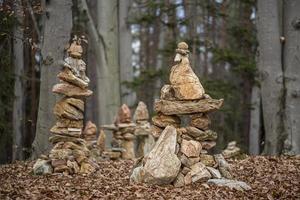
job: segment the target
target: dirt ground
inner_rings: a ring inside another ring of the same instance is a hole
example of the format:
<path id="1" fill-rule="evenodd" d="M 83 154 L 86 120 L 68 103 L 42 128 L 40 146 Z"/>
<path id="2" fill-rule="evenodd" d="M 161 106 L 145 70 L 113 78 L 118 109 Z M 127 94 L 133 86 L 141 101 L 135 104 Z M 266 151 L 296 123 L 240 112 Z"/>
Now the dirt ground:
<path id="1" fill-rule="evenodd" d="M 32 167 L 34 162 L 19 162 L 9 165 L 4 165 L 0 166 L 0 199 L 74 199 L 155 199 L 230 199 L 300 199 L 300 157 L 269 157 L 258 156 L 254 157 L 248 157 L 243 160 L 228 160 L 232 165 L 235 179 L 245 181 L 253 188 L 249 191 L 238 191 L 223 187 L 219 187 L 200 183 L 193 184 L 189 186 L 180 188 L 175 188 L 171 186 L 159 186 L 135 185 L 129 183 L 129 176 L 133 163 L 132 161 L 106 161 L 98 163 L 101 167 L 96 173 L 89 175 L 64 176 L 60 174 L 55 174 L 44 176 L 36 176 L 32 174 Z"/>

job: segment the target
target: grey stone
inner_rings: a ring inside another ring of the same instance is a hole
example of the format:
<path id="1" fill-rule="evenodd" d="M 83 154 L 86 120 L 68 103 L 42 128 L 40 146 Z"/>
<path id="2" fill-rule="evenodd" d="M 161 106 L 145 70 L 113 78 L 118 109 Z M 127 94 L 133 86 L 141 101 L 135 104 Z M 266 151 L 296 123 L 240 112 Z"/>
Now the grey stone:
<path id="1" fill-rule="evenodd" d="M 246 190 L 251 190 L 251 187 L 246 183 L 242 181 L 239 181 L 227 179 L 209 179 L 208 182 L 208 184 L 214 184 L 220 186 L 224 186 L 241 191 Z"/>
<path id="2" fill-rule="evenodd" d="M 39 158 L 33 166 L 33 173 L 36 175 L 40 175 L 51 174 L 53 171 L 53 169 L 49 161 L 41 159 L 40 160 Z"/>

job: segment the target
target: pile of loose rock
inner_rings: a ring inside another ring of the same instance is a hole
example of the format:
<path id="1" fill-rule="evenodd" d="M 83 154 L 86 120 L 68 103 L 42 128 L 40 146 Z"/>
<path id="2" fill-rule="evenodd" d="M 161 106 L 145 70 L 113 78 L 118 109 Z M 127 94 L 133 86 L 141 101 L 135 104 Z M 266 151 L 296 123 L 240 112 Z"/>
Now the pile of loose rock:
<path id="1" fill-rule="evenodd" d="M 111 143 L 112 148 L 103 152 L 103 156 L 112 159 L 120 159 L 118 158 L 127 159 L 134 159 L 135 157 L 134 146 L 134 142 L 135 138 L 134 131 L 135 124 L 132 121 L 131 116 L 131 112 L 129 108 L 126 104 L 123 104 L 120 108 L 116 117 L 114 124 L 108 125 L 103 125 L 102 128 L 108 130 L 112 131 L 113 135 L 113 137 Z"/>
<path id="2" fill-rule="evenodd" d="M 75 38 L 68 50 L 68 56 L 64 61 L 62 65 L 63 69 L 58 75 L 60 82 L 53 87 L 52 91 L 62 96 L 62 98 L 58 101 L 54 107 L 54 113 L 57 119 L 56 124 L 52 127 L 50 131 L 53 135 L 48 139 L 54 146 L 50 152 L 49 156 L 44 156 L 35 163 L 34 167 L 34 173 L 41 174 L 54 172 L 67 174 L 86 173 L 91 173 L 98 167 L 97 164 L 90 159 L 90 153 L 87 142 L 81 138 L 82 134 L 84 114 L 84 98 L 90 96 L 93 92 L 87 89 L 89 82 L 89 80 L 85 73 L 86 69 L 86 63 L 81 59 L 83 51 L 81 44 L 81 39 Z M 45 173 L 45 164 L 49 164 L 48 168 L 54 170 L 49 170 Z"/>
<path id="3" fill-rule="evenodd" d="M 217 133 L 208 129 L 211 122 L 208 113 L 219 109 L 223 103 L 223 99 L 217 100 L 210 97 L 206 94 L 198 78 L 194 73 L 189 63 L 188 54 L 188 46 L 185 42 L 180 42 L 176 51 L 175 61 L 177 64 L 171 68 L 170 83 L 172 84 L 163 86 L 160 99 L 155 102 L 155 110 L 158 114 L 152 118 L 153 125 L 152 129 L 152 133 L 157 139 L 155 146 L 143 159 L 138 160 L 131 176 L 131 181 L 162 185 L 163 184 L 172 184 L 177 187 L 179 187 L 190 184 L 194 182 L 201 182 L 213 178 L 219 179 L 222 178 L 231 178 L 230 167 L 221 154 L 214 155 L 209 155 L 207 151 L 216 145 Z M 186 126 L 182 126 L 185 122 Z"/>

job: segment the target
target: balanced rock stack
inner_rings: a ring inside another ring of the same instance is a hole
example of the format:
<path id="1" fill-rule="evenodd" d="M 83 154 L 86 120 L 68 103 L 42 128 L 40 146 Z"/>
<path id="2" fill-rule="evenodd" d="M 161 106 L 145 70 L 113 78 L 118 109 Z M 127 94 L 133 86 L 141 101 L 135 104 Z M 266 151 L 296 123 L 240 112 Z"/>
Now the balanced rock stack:
<path id="1" fill-rule="evenodd" d="M 88 90 L 89 79 L 86 75 L 86 63 L 81 59 L 83 51 L 81 44 L 81 39 L 75 38 L 70 46 L 68 50 L 68 56 L 64 61 L 62 65 L 63 69 L 58 75 L 60 82 L 53 87 L 52 92 L 62 95 L 62 98 L 58 101 L 54 107 L 54 113 L 57 119 L 56 124 L 52 127 L 50 131 L 53 135 L 48 139 L 54 146 L 49 155 L 49 158 L 44 158 L 51 166 L 54 172 L 67 174 L 80 173 L 91 173 L 97 168 L 97 164 L 90 159 L 90 152 L 88 148 L 88 145 L 85 140 L 81 138 L 82 134 L 84 113 L 84 98 L 92 95 L 92 91 Z M 36 164 L 35 169 L 39 167 Z"/>
<path id="2" fill-rule="evenodd" d="M 233 141 L 229 142 L 226 148 L 226 149 L 223 150 L 222 153 L 225 158 L 233 158 L 238 156 L 242 154 L 241 151 L 241 150 L 238 146 L 237 148 L 237 144 L 236 141 Z"/>
<path id="3" fill-rule="evenodd" d="M 178 187 L 190 184 L 194 182 L 206 181 L 211 178 L 231 178 L 229 166 L 224 159 L 221 154 L 215 156 L 207 154 L 209 150 L 216 145 L 217 134 L 208 128 L 211 122 L 207 114 L 218 109 L 223 105 L 223 99 L 218 100 L 210 98 L 205 92 L 198 78 L 195 74 L 190 66 L 188 56 L 189 52 L 187 43 L 181 42 L 176 50 L 176 54 L 175 59 L 176 65 L 172 67 L 170 77 L 170 85 L 162 86 L 160 99 L 155 101 L 155 110 L 158 114 L 152 118 L 153 125 L 152 130 L 152 135 L 158 139 L 153 149 L 141 160 L 136 163 L 136 167 L 133 171 L 131 177 L 131 181 L 162 185 L 165 184 L 172 184 Z M 182 127 L 182 121 L 189 121 L 187 126 Z"/>
<path id="4" fill-rule="evenodd" d="M 131 112 L 129 108 L 126 104 L 123 104 L 120 108 L 116 117 L 114 124 L 110 125 L 103 125 L 102 128 L 104 129 L 111 130 L 113 134 L 113 136 L 111 144 L 112 147 L 110 151 L 108 150 L 104 152 L 103 151 L 103 156 L 112 159 L 116 159 L 120 158 L 125 159 L 134 159 L 135 157 L 134 146 L 135 134 L 134 136 L 135 124 L 132 122 L 131 117 Z"/>
<path id="5" fill-rule="evenodd" d="M 133 117 L 136 124 L 134 134 L 136 137 L 136 157 L 140 157 L 145 155 L 150 152 L 150 151 L 154 145 L 155 142 L 153 137 L 151 133 L 151 126 L 148 120 L 149 120 L 149 113 L 146 105 L 144 102 L 140 101 L 136 109 Z"/>

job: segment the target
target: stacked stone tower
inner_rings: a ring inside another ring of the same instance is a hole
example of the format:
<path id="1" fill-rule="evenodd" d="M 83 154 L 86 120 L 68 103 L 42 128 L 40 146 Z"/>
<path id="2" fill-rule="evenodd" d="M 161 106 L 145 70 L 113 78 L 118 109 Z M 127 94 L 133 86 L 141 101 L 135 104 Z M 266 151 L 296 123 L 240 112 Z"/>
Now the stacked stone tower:
<path id="1" fill-rule="evenodd" d="M 48 157 L 44 157 L 44 160 L 48 162 L 52 168 L 52 171 L 56 173 L 72 174 L 81 173 L 91 173 L 97 168 L 97 164 L 91 160 L 88 146 L 85 140 L 81 138 L 82 136 L 85 103 L 84 102 L 85 98 L 92 95 L 92 91 L 88 89 L 89 80 L 85 73 L 86 69 L 86 63 L 81 59 L 83 51 L 80 38 L 75 37 L 68 50 L 68 56 L 62 64 L 62 70 L 58 75 L 60 82 L 53 87 L 52 91 L 61 96 L 61 98 L 54 107 L 54 113 L 56 117 L 56 124 L 52 127 L 50 131 L 52 135 L 49 140 L 54 146 Z"/>
<path id="2" fill-rule="evenodd" d="M 181 42 L 176 50 L 175 63 L 177 64 L 172 67 L 170 77 L 170 85 L 162 86 L 160 99 L 155 101 L 155 110 L 158 114 L 152 118 L 153 125 L 152 130 L 152 135 L 158 139 L 150 153 L 136 163 L 136 167 L 133 171 L 131 177 L 131 181 L 162 185 L 163 184 L 173 184 L 178 187 L 190 184 L 193 182 L 206 181 L 211 178 L 219 178 L 223 177 L 230 178 L 230 174 L 228 166 L 226 162 L 220 154 L 215 156 L 207 154 L 209 150 L 216 145 L 217 134 L 208 128 L 211 123 L 208 113 L 219 109 L 223 103 L 223 99 L 217 100 L 212 98 L 206 94 L 198 78 L 195 74 L 190 66 L 188 55 L 189 55 L 188 44 Z"/>

